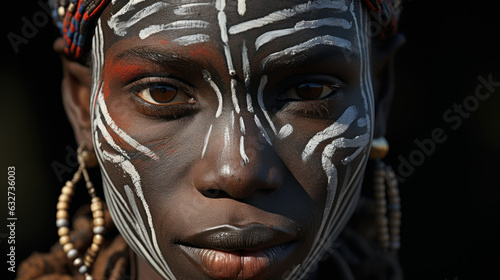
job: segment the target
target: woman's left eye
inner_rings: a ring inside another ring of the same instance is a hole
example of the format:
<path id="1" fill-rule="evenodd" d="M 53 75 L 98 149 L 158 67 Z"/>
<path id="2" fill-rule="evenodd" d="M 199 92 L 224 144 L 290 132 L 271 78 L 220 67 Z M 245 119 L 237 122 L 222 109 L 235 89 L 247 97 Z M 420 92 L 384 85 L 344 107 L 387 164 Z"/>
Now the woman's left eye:
<path id="1" fill-rule="evenodd" d="M 312 100 L 324 99 L 337 92 L 340 86 L 336 85 L 329 85 L 320 83 L 312 82 L 302 83 L 297 85 L 289 90 L 283 95 L 282 99 L 287 100 L 299 101 Z"/>
<path id="2" fill-rule="evenodd" d="M 152 104 L 157 105 L 171 105 L 185 103 L 194 103 L 194 99 L 187 94 L 187 93 L 172 86 L 164 85 L 153 85 L 155 86 L 150 86 L 141 90 L 137 95 L 139 97 L 145 101 Z"/>

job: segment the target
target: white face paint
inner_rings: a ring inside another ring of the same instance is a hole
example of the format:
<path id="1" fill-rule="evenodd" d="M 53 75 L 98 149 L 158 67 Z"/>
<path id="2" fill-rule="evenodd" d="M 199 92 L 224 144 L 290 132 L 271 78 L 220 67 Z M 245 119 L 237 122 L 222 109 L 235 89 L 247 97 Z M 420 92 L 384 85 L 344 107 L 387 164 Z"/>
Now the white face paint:
<path id="1" fill-rule="evenodd" d="M 104 47 L 102 26 L 99 19 L 93 41 L 93 75 L 91 100 L 93 100 L 91 109 L 93 138 L 95 150 L 100 164 L 103 177 L 104 192 L 113 220 L 127 242 L 142 258 L 147 260 L 158 273 L 166 279 L 175 279 L 163 256 L 159 247 L 150 209 L 143 193 L 140 176 L 135 167 L 131 162 L 129 154 L 116 144 L 115 138 L 126 143 L 152 160 L 158 161 L 159 157 L 148 148 L 140 144 L 117 125 L 109 113 L 102 91 L 101 72 L 104 65 Z M 123 185 L 128 204 L 108 176 L 104 162 L 109 162 L 120 168 L 133 184 L 135 192 L 127 185 Z M 103 150 L 100 134 L 106 144 L 110 146 L 113 152 Z M 147 224 L 143 219 L 138 208 L 143 210 L 147 217 Z M 136 197 L 140 200 L 141 204 L 137 206 Z"/>
<path id="2" fill-rule="evenodd" d="M 244 165 L 251 161 L 246 152 L 245 141 L 247 126 L 255 124 L 268 145 L 273 145 L 273 141 L 280 141 L 298 133 L 290 123 L 277 127 L 265 106 L 264 99 L 269 76 L 258 77 L 257 100 L 258 107 L 254 108 L 250 92 L 251 68 L 248 56 L 248 46 L 256 51 L 272 41 L 285 40 L 287 36 L 303 30 L 328 26 L 348 30 L 354 26 L 358 35 L 356 43 L 333 35 L 319 36 L 270 54 L 263 58 L 259 66 L 261 69 L 273 61 L 305 52 L 319 45 L 334 46 L 359 54 L 361 61 L 360 73 L 361 93 L 365 108 L 348 107 L 332 125 L 314 135 L 308 142 L 301 153 L 303 162 L 311 161 L 318 153 L 325 175 L 328 179 L 327 194 L 321 225 L 311 248 L 302 264 L 293 268 L 286 279 L 303 279 L 328 248 L 346 222 L 355 205 L 355 197 L 360 178 L 359 173 L 363 170 L 367 155 L 367 145 L 371 142 L 372 132 L 373 106 L 368 47 L 366 14 L 359 6 L 362 17 L 358 21 L 352 2 L 349 10 L 344 1 L 317 0 L 274 12 L 262 17 L 228 26 L 225 0 L 218 0 L 214 3 L 188 3 L 172 7 L 162 1 L 141 9 L 137 9 L 135 5 L 145 0 L 132 0 L 111 17 L 107 23 L 117 36 L 125 36 L 132 27 L 145 18 L 169 6 L 175 15 L 182 16 L 192 15 L 211 6 L 217 10 L 217 20 L 212 21 L 176 19 L 171 22 L 153 25 L 140 30 L 139 37 L 143 40 L 167 30 L 186 29 L 193 30 L 194 34 L 173 38 L 172 42 L 184 46 L 208 42 L 213 38 L 201 32 L 212 24 L 219 24 L 221 46 L 224 51 L 228 73 L 232 77 L 236 74 L 233 63 L 232 53 L 241 54 L 241 61 L 245 92 L 245 100 L 240 100 L 238 81 L 234 78 L 229 78 L 229 85 L 217 85 L 208 69 L 201 73 L 219 102 L 212 124 L 207 128 L 201 153 L 202 160 L 210 147 L 210 138 L 213 130 L 220 125 L 225 125 L 224 134 L 228 146 L 233 134 L 239 133 L 239 153 Z M 108 111 L 102 91 L 101 73 L 104 63 L 104 47 L 102 27 L 99 20 L 93 42 L 93 63 L 92 105 L 94 143 L 103 175 L 105 194 L 114 222 L 132 249 L 144 259 L 165 279 L 176 279 L 160 251 L 150 209 L 143 193 L 140 174 L 132 163 L 130 155 L 118 145 L 116 139 L 125 143 L 151 160 L 159 161 L 158 155 L 134 139 L 118 126 Z M 253 42 L 242 41 L 240 50 L 230 49 L 229 40 L 236 40 L 232 36 L 273 24 L 310 11 L 332 9 L 349 14 L 350 20 L 332 17 L 296 22 L 292 28 L 279 29 L 264 32 Z M 104 166 L 105 161 L 118 167 L 132 183 L 123 186 L 124 195 L 111 181 Z M 338 188 L 339 178 L 337 167 L 332 162 L 336 151 L 349 148 L 356 149 L 341 161 L 347 168 L 342 187 Z M 354 124 L 366 129 L 366 133 L 350 139 L 342 136 Z M 247 1 L 238 0 L 237 11 L 240 16 L 247 14 Z M 231 113 L 230 124 L 222 124 L 222 114 Z M 234 167 L 226 164 L 222 169 L 222 173 L 229 175 Z M 120 17 L 131 12 L 135 13 L 128 21 L 120 21 Z M 222 89 L 229 89 L 231 102 L 224 102 L 225 93 Z M 349 163 L 360 158 L 359 163 L 353 171 Z M 327 141 L 330 142 L 322 149 L 318 148 Z M 141 212 L 145 213 L 147 220 L 142 219 Z M 231 110 L 224 110 L 225 106 L 232 106 Z M 108 150 L 103 150 L 103 144 L 109 146 Z M 244 112 L 252 118 L 243 118 Z M 223 153 L 229 153 L 225 146 Z M 249 119 L 253 122 L 244 123 Z"/>
<path id="3" fill-rule="evenodd" d="M 364 102 L 365 115 L 359 116 L 355 107 L 349 107 L 339 119 L 331 126 L 315 135 L 307 144 L 302 154 L 303 161 L 307 161 L 320 142 L 333 138 L 338 137 L 347 130 L 356 119 L 359 127 L 366 127 L 366 133 L 355 137 L 354 139 L 336 138 L 324 148 L 321 156 L 323 168 L 328 178 L 328 189 L 323 218 L 320 229 L 316 236 L 314 243 L 308 255 L 302 264 L 294 268 L 286 279 L 303 279 L 307 276 L 314 264 L 318 262 L 330 247 L 349 217 L 356 206 L 356 202 L 352 198 L 356 193 L 360 178 L 359 174 L 365 165 L 360 163 L 350 177 L 351 170 L 349 163 L 358 157 L 362 156 L 361 163 L 366 162 L 367 156 L 367 148 L 373 136 L 372 123 L 374 109 L 373 100 L 373 93 L 370 70 L 369 46 L 367 25 L 368 17 L 366 12 L 359 6 L 360 17 L 359 21 L 354 10 L 354 4 L 351 2 L 350 11 L 357 33 L 356 51 L 360 54 L 361 65 L 360 70 L 361 92 Z M 350 155 L 340 162 L 348 166 L 341 192 L 337 191 L 338 184 L 337 169 L 331 160 L 337 149 L 358 148 Z M 338 201 L 335 205 L 334 200 Z"/>

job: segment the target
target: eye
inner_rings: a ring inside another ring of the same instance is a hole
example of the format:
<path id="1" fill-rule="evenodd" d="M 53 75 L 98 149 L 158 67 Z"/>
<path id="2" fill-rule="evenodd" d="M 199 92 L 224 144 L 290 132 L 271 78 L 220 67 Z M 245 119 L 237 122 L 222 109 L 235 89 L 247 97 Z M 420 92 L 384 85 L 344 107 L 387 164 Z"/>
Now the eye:
<path id="1" fill-rule="evenodd" d="M 329 85 L 320 83 L 310 82 L 302 83 L 297 85 L 286 92 L 283 97 L 284 100 L 293 100 L 297 101 L 308 100 L 314 100 L 323 99 L 337 92 L 339 88 L 339 85 Z"/>
<path id="2" fill-rule="evenodd" d="M 143 89 L 137 94 L 140 98 L 149 103 L 156 105 L 171 105 L 185 103 L 195 103 L 195 100 L 183 91 L 176 88 L 172 86 L 164 85 L 153 85 L 147 87 Z"/>

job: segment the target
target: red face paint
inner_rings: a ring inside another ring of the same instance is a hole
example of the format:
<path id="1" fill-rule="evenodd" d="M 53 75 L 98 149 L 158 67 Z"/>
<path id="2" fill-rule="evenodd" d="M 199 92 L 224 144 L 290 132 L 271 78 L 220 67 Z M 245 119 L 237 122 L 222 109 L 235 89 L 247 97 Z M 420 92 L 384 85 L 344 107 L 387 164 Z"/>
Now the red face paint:
<path id="1" fill-rule="evenodd" d="M 126 83 L 136 77 L 140 76 L 144 67 L 139 65 L 128 63 L 122 60 L 115 59 L 106 63 L 104 69 L 104 80 L 103 89 L 104 99 L 106 100 L 110 94 L 109 83 L 115 82 L 122 83 Z"/>
<path id="2" fill-rule="evenodd" d="M 206 58 L 210 57 L 211 54 L 209 50 L 206 49 L 208 48 L 198 47 L 196 48 L 190 52 L 190 56 L 192 57 L 197 56 L 205 57 Z"/>

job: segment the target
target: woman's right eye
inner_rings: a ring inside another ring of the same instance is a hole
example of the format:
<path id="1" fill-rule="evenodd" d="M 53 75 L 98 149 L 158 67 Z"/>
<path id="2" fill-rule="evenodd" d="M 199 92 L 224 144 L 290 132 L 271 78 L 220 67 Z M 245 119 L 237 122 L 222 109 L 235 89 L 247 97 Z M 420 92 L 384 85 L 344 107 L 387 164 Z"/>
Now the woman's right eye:
<path id="1" fill-rule="evenodd" d="M 154 105 L 165 106 L 177 104 L 191 104 L 195 102 L 194 99 L 185 92 L 173 86 L 167 85 L 153 85 L 147 86 L 147 85 L 136 95 L 145 101 L 149 103 Z"/>

